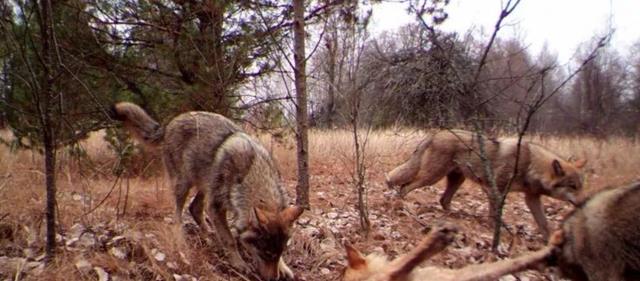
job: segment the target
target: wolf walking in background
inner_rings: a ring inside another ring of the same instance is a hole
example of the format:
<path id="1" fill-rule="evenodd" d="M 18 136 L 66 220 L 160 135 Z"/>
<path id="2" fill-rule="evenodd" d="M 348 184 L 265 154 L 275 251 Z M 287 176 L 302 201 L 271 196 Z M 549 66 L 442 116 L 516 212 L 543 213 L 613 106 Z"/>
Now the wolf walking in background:
<path id="1" fill-rule="evenodd" d="M 387 174 L 386 181 L 390 188 L 400 185 L 399 196 L 403 197 L 414 189 L 435 183 L 446 176 L 447 180 L 447 187 L 440 199 L 441 206 L 447 211 L 454 195 L 466 178 L 479 184 L 489 197 L 489 184 L 481 157 L 478 142 L 478 135 L 468 131 L 456 130 L 439 132 L 421 143 L 408 160 Z M 584 165 L 585 161 L 568 162 L 539 145 L 524 141 L 521 144 L 518 166 L 510 191 L 516 191 L 525 193 L 525 201 L 544 237 L 547 238 L 549 231 L 540 198 L 543 195 L 574 203 L 576 196 L 583 186 L 579 169 Z M 489 161 L 498 187 L 503 190 L 513 176 L 517 149 L 517 138 L 490 139 L 482 138 L 485 156 Z M 489 208 L 492 217 L 497 209 L 490 197 Z"/>
<path id="2" fill-rule="evenodd" d="M 112 112 L 114 119 L 123 121 L 123 125 L 138 139 L 151 146 L 158 146 L 161 150 L 166 170 L 173 183 L 176 206 L 176 219 L 182 223 L 182 211 L 190 189 L 196 185 L 197 193 L 189 207 L 190 213 L 201 228 L 208 229 L 202 213 L 205 208 L 215 228 L 221 244 L 225 250 L 231 265 L 244 271 L 248 271 L 249 267 L 240 256 L 235 240 L 230 231 L 227 219 L 227 211 L 231 211 L 235 216 L 233 227 L 237 230 L 239 242 L 256 258 L 259 275 L 266 279 L 293 278 L 293 273 L 284 262 L 281 256 L 286 247 L 292 224 L 304 210 L 297 206 L 287 206 L 285 191 L 281 187 L 279 174 L 268 151 L 233 122 L 220 115 L 207 112 L 188 112 L 175 117 L 166 127 L 162 127 L 137 105 L 125 101 L 113 105 Z"/>

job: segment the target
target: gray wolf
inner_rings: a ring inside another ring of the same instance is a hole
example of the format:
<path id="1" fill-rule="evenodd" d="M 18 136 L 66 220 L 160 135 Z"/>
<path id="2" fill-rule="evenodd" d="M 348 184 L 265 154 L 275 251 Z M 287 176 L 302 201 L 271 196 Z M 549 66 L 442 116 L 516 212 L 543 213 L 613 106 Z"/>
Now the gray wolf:
<path id="1" fill-rule="evenodd" d="M 233 227 L 238 231 L 237 240 L 256 258 L 258 273 L 265 279 L 293 278 L 293 273 L 283 261 L 282 256 L 289 238 L 292 224 L 301 214 L 303 209 L 297 206 L 287 206 L 286 194 L 281 185 L 278 171 L 268 151 L 229 119 L 217 114 L 206 112 L 192 112 L 184 113 L 174 118 L 164 127 L 154 120 L 139 106 L 126 102 L 121 102 L 114 105 L 111 110 L 113 117 L 122 121 L 124 126 L 136 138 L 149 145 L 160 149 L 167 172 L 173 183 L 176 208 L 175 215 L 179 223 L 182 224 L 182 211 L 190 189 L 195 186 L 198 190 L 188 210 L 201 228 L 207 229 L 206 223 L 203 219 L 203 212 L 205 208 L 216 230 L 217 235 L 231 265 L 243 271 L 249 271 L 250 267 L 241 257 L 227 220 L 227 210 L 235 216 Z"/>
<path id="2" fill-rule="evenodd" d="M 456 130 L 438 132 L 418 145 L 411 157 L 386 175 L 386 183 L 391 188 L 400 185 L 399 196 L 403 197 L 412 190 L 427 185 L 431 185 L 446 177 L 447 181 L 446 189 L 440 199 L 440 203 L 443 209 L 448 210 L 453 196 L 464 181 L 468 179 L 479 184 L 485 193 L 489 196 L 489 183 L 479 151 L 478 135 L 468 131 Z M 540 198 L 543 194 L 564 201 L 574 202 L 582 187 L 582 179 L 579 170 L 587 161 L 568 162 L 541 146 L 524 140 L 521 144 L 518 166 L 510 191 L 524 192 L 525 201 L 545 239 L 548 237 L 549 231 Z M 509 138 L 491 139 L 484 137 L 482 141 L 486 157 L 491 164 L 497 187 L 503 190 L 513 176 L 517 147 L 517 138 Z M 490 217 L 494 216 L 496 206 L 493 200 L 489 199 Z"/>
<path id="3" fill-rule="evenodd" d="M 640 280 L 640 182 L 636 182 L 627 186 L 607 189 L 594 195 L 581 204 L 564 219 L 561 230 L 564 238 L 564 242 L 558 251 L 556 261 L 551 265 L 558 265 L 563 275 L 574 280 L 586 280 L 597 281 L 614 280 L 618 281 L 627 280 Z"/>
<path id="4" fill-rule="evenodd" d="M 443 226 L 434 229 L 410 252 L 389 262 L 386 257 L 378 254 L 371 254 L 364 257 L 357 249 L 345 244 L 348 264 L 342 276 L 342 281 L 467 281 L 496 280 L 504 275 L 524 270 L 538 264 L 542 264 L 553 255 L 558 240 L 554 238 L 552 243 L 540 250 L 517 257 L 492 263 L 472 265 L 458 269 L 441 268 L 432 266 L 418 267 L 420 263 L 443 250 L 452 241 L 457 230 L 453 227 Z"/>

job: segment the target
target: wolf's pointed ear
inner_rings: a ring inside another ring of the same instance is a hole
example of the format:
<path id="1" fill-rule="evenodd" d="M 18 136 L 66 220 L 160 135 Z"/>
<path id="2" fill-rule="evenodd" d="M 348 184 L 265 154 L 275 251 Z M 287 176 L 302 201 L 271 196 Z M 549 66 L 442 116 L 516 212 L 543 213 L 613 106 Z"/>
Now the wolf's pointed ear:
<path id="1" fill-rule="evenodd" d="M 290 225 L 296 220 L 297 220 L 299 216 L 303 213 L 304 209 L 302 207 L 296 206 L 289 206 L 279 213 L 282 219 L 282 220 L 286 222 Z"/>
<path id="2" fill-rule="evenodd" d="M 585 159 L 580 159 L 573 162 L 573 163 L 576 168 L 580 169 L 584 167 L 587 163 L 587 160 Z"/>
<path id="3" fill-rule="evenodd" d="M 264 225 L 268 223 L 270 221 L 269 218 L 269 217 L 266 211 L 259 209 L 261 208 L 254 207 L 254 212 L 258 222 L 260 225 Z"/>
<path id="4" fill-rule="evenodd" d="M 346 242 L 345 241 L 344 246 L 346 251 L 348 263 L 349 268 L 356 269 L 358 269 L 366 266 L 366 260 L 358 250 L 353 247 L 350 243 Z"/>
<path id="5" fill-rule="evenodd" d="M 561 177 L 565 175 L 565 172 L 560 163 L 557 159 L 554 159 L 552 163 L 553 170 L 555 175 L 559 177 Z"/>

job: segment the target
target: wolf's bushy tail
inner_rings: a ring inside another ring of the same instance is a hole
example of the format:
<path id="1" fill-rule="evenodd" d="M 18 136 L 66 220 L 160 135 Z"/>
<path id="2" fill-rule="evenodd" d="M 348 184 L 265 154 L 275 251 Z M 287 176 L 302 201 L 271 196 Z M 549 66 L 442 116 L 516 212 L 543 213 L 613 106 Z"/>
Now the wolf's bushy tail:
<path id="1" fill-rule="evenodd" d="M 153 119 L 139 106 L 135 104 L 127 102 L 118 102 L 111 107 L 110 114 L 113 119 L 122 121 L 126 129 L 137 139 L 149 145 L 156 145 L 161 143 L 164 136 L 164 129 L 158 122 Z"/>
<path id="2" fill-rule="evenodd" d="M 385 175 L 385 181 L 388 187 L 391 188 L 404 185 L 412 181 L 418 172 L 421 167 L 421 163 L 423 155 L 431 143 L 431 138 L 421 142 L 408 160 L 402 164 L 398 166 L 391 171 Z"/>

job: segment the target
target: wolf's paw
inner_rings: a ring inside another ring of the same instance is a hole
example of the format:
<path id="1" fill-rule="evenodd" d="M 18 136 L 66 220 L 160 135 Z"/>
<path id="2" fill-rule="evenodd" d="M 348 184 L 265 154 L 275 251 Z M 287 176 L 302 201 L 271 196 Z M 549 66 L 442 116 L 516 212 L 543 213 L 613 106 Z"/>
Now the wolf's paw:
<path id="1" fill-rule="evenodd" d="M 398 189 L 397 188 L 396 197 L 399 199 L 404 199 L 404 197 L 412 190 L 410 190 L 406 188 L 408 186 L 404 185 L 406 186 L 403 186 Z"/>
<path id="2" fill-rule="evenodd" d="M 445 201 L 444 199 L 440 199 L 439 202 L 443 210 L 447 212 L 450 211 L 450 202 Z"/>

